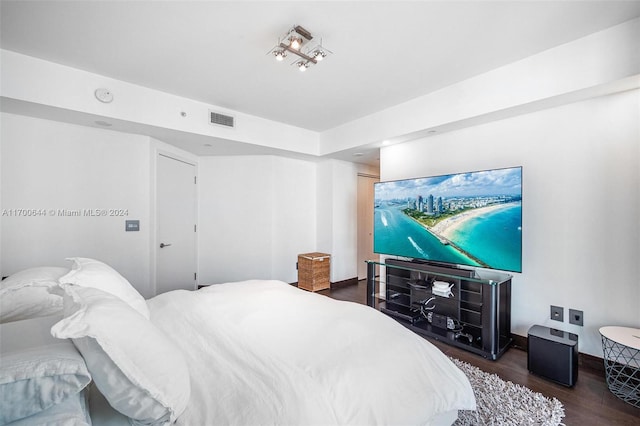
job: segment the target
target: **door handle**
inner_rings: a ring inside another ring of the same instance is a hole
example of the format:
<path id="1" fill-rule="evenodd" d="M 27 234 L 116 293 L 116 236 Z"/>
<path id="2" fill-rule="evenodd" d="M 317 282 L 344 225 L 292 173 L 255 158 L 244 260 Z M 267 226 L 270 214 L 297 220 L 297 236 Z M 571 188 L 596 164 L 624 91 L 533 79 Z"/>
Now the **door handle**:
<path id="1" fill-rule="evenodd" d="M 161 243 L 160 245 L 160 249 L 161 248 L 167 247 L 172 245 L 173 244 L 169 244 Z"/>

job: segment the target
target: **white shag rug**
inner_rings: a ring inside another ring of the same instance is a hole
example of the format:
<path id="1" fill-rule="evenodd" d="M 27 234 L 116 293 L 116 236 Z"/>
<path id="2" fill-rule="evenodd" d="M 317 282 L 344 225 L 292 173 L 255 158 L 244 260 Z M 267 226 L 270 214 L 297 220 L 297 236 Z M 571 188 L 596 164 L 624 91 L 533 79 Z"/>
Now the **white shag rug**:
<path id="1" fill-rule="evenodd" d="M 518 425 L 555 426 L 562 425 L 561 421 L 565 415 L 562 403 L 555 398 L 550 399 L 521 385 L 503 380 L 496 375 L 485 372 L 474 366 L 454 358 L 450 358 L 467 376 L 473 389 L 476 399 L 477 411 L 459 411 L 458 420 L 453 424 L 457 426 L 502 425 Z"/>

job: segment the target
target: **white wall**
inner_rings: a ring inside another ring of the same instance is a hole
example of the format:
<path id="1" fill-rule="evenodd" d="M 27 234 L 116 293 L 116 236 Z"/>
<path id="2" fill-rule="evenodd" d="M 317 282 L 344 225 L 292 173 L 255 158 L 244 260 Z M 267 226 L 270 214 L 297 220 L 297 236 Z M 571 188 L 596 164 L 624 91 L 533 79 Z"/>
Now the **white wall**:
<path id="1" fill-rule="evenodd" d="M 216 283 L 246 279 L 278 279 L 288 282 L 297 282 L 296 260 L 298 254 L 315 250 L 316 203 L 315 192 L 316 166 L 313 162 L 270 156 L 238 156 L 234 157 L 203 157 L 200 161 L 199 177 L 200 222 L 199 243 L 199 284 Z"/>
<path id="2" fill-rule="evenodd" d="M 273 210 L 273 217 L 271 241 L 272 245 L 271 259 L 273 266 L 273 276 L 288 282 L 298 282 L 296 266 L 298 254 L 316 251 L 316 232 L 317 214 L 316 209 L 317 203 L 315 190 L 316 186 L 316 164 L 311 162 L 294 160 L 281 157 L 273 157 L 274 189 L 272 202 Z"/>
<path id="3" fill-rule="evenodd" d="M 198 163 L 199 229 L 198 282 L 202 284 L 260 278 L 297 282 L 296 260 L 298 254 L 317 250 L 317 163 L 308 161 L 272 156 L 196 157 L 148 137 L 4 113 L 0 117 L 2 124 L 1 188 L 3 209 L 45 209 L 47 217 L 0 217 L 3 274 L 7 275 L 28 267 L 47 265 L 66 265 L 65 258 L 74 256 L 93 257 L 105 261 L 120 272 L 146 297 L 154 296 L 155 268 L 155 160 L 159 150 Z M 356 171 L 350 163 L 330 162 L 331 184 L 327 189 L 331 198 L 330 208 L 335 205 L 338 211 L 327 215 L 338 224 L 336 230 L 328 230 L 336 280 L 355 277 L 355 260 L 351 259 L 355 245 L 351 241 L 356 228 L 349 225 L 355 218 L 351 211 L 356 199 L 350 188 L 355 185 Z M 57 210 L 125 208 L 128 212 L 128 217 L 62 217 Z M 124 219 L 140 219 L 141 232 L 124 232 Z"/>
<path id="4" fill-rule="evenodd" d="M 317 185 L 318 209 L 317 246 L 319 251 L 331 254 L 331 282 L 341 281 L 357 277 L 357 178 L 358 168 L 356 164 L 335 160 L 327 160 L 319 163 Z"/>
<path id="5" fill-rule="evenodd" d="M 2 274 L 8 275 L 28 267 L 48 265 L 70 266 L 64 258 L 77 256 L 97 258 L 111 265 L 124 276 L 147 298 L 155 294 L 155 180 L 155 162 L 159 151 L 197 163 L 197 158 L 179 149 L 148 137 L 4 113 L 0 117 L 2 125 L 0 149 L 3 153 L 0 163 L 1 176 L 0 185 L 3 201 L 2 209 L 6 214 L 0 218 Z M 125 209 L 127 216 L 86 216 L 84 209 Z M 9 217 L 10 209 L 42 209 L 47 216 L 29 217 Z M 140 232 L 124 232 L 126 219 L 140 219 Z M 80 216 L 64 216 L 57 210 L 80 210 Z"/>
<path id="6" fill-rule="evenodd" d="M 19 209 L 41 209 L 47 216 L 28 217 L 3 215 L 2 220 L 2 239 L 3 273 L 7 275 L 28 267 L 48 265 L 68 265 L 64 258 L 77 256 L 98 258 L 118 269 L 145 297 L 152 294 L 149 284 L 149 219 L 150 211 L 149 186 L 149 138 L 145 137 L 3 113 L 1 117 L 2 169 L 1 189 L 4 210 Z M 84 215 L 84 209 L 127 209 L 127 217 L 107 216 L 93 217 Z M 125 232 L 125 219 L 141 219 L 141 230 L 137 232 Z M 63 216 L 58 210 L 82 210 L 81 217 Z"/>
<path id="7" fill-rule="evenodd" d="M 319 163 L 273 156 L 237 156 L 233 157 L 202 157 L 199 164 L 199 199 L 200 203 L 199 230 L 199 284 L 216 283 L 246 279 L 278 279 L 288 282 L 297 282 L 297 254 L 318 251 L 332 254 L 331 282 L 357 277 L 356 210 L 357 173 L 358 168 L 355 164 L 334 160 L 323 161 Z"/>
<path id="8" fill-rule="evenodd" d="M 381 179 L 385 180 L 523 165 L 523 272 L 513 278 L 512 315 L 512 332 L 525 336 L 530 325 L 541 324 L 579 334 L 579 351 L 602 357 L 598 327 L 609 325 L 640 327 L 640 138 L 640 91 L 633 90 L 495 122 L 386 148 L 381 151 Z M 568 324 L 568 308 L 584 310 L 584 328 Z M 549 308 L 551 304 L 565 307 L 565 323 L 549 320 Z"/>

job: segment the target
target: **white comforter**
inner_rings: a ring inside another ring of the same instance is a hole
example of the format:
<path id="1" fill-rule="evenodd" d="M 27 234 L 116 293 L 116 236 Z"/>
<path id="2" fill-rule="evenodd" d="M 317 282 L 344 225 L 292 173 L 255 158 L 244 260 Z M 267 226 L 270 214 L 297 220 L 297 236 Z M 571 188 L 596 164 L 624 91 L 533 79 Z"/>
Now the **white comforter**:
<path id="1" fill-rule="evenodd" d="M 209 286 L 196 292 L 176 291 L 160 295 L 149 301 L 152 320 L 184 350 L 191 374 L 191 400 L 186 410 L 178 419 L 179 425 L 242 425 L 287 424 L 291 425 L 334 424 L 364 425 L 381 424 L 426 424 L 434 415 L 452 410 L 475 409 L 475 400 L 467 377 L 434 346 L 376 310 L 356 303 L 336 301 L 325 296 L 307 292 L 278 281 L 247 281 Z"/>

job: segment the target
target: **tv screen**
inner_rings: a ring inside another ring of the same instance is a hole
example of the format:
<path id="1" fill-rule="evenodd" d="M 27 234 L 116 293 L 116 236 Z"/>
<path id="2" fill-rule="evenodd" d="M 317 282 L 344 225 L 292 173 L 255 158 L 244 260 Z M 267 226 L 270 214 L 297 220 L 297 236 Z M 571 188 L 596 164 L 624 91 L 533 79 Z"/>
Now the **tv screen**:
<path id="1" fill-rule="evenodd" d="M 443 263 L 495 269 L 516 272 L 522 272 L 522 167 L 506 168 L 375 183 L 374 236 L 374 253 L 405 257 Z"/>

